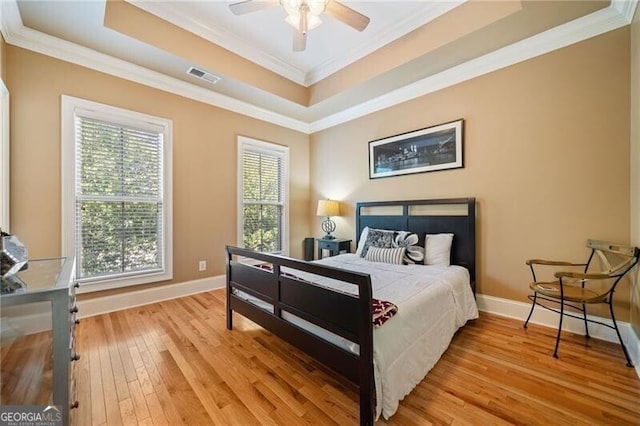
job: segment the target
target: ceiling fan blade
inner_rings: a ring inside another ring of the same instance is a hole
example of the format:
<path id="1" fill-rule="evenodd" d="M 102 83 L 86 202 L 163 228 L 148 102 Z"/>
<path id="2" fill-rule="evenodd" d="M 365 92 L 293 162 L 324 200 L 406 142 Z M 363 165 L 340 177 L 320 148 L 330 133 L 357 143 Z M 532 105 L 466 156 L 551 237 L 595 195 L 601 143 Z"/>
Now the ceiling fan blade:
<path id="1" fill-rule="evenodd" d="M 272 7 L 277 5 L 280 3 L 276 0 L 267 1 L 249 0 L 239 2 L 235 3 L 229 5 L 231 12 L 236 15 L 241 15 L 258 11 Z"/>
<path id="2" fill-rule="evenodd" d="M 334 0 L 330 0 L 326 7 L 325 13 L 359 31 L 363 31 L 368 25 L 370 21 L 370 18 L 339 2 Z"/>
<path id="3" fill-rule="evenodd" d="M 307 36 L 306 32 L 304 32 L 294 29 L 293 32 L 293 51 L 296 52 L 304 51 L 306 48 L 306 40 Z"/>

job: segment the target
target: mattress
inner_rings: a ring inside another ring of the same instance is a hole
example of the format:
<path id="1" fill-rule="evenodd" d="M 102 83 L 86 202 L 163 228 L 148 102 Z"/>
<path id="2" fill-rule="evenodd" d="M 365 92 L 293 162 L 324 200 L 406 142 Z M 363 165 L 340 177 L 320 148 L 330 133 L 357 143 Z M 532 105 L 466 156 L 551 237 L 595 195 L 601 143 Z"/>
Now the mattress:
<path id="1" fill-rule="evenodd" d="M 354 254 L 343 254 L 315 261 L 316 263 L 369 274 L 371 276 L 373 297 L 391 302 L 398 306 L 398 313 L 384 324 L 373 331 L 375 383 L 377 399 L 376 419 L 382 414 L 386 419 L 394 414 L 400 401 L 424 378 L 445 351 L 456 331 L 469 320 L 478 318 L 478 310 L 469 282 L 468 270 L 459 266 L 396 265 L 367 261 Z M 358 353 L 358 345 L 290 314 L 283 312 L 283 318 L 296 324 L 345 349 Z M 357 293 L 356 286 L 301 271 L 287 270 L 301 278 L 348 293 Z M 236 294 L 266 310 L 273 311 L 273 307 L 248 295 Z"/>

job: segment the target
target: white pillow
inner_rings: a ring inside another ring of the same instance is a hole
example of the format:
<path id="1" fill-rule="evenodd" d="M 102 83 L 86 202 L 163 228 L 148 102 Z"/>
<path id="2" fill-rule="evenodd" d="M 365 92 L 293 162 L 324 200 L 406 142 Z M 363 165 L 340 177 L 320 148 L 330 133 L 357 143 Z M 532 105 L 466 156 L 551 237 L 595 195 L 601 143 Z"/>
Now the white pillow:
<path id="1" fill-rule="evenodd" d="M 369 227 L 368 226 L 364 228 L 363 228 L 360 235 L 358 242 L 357 248 L 355 254 L 360 257 L 362 256 L 362 252 L 366 241 L 367 239 Z"/>
<path id="2" fill-rule="evenodd" d="M 368 261 L 377 262 L 387 263 L 392 264 L 402 264 L 406 250 L 405 247 L 389 248 L 382 248 L 371 246 L 368 249 L 364 259 Z"/>
<path id="3" fill-rule="evenodd" d="M 454 234 L 450 233 L 442 233 L 440 234 L 427 234 L 425 238 L 425 265 L 441 265 L 450 266 L 450 254 L 452 242 Z"/>

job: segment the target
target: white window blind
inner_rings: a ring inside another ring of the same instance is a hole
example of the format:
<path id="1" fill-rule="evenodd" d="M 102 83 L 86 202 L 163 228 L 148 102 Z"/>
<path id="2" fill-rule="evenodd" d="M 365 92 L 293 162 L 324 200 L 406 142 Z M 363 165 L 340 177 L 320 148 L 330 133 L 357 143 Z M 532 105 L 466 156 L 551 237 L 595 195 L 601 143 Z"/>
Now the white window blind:
<path id="1" fill-rule="evenodd" d="M 240 209 L 241 213 L 239 239 L 243 247 L 270 253 L 287 253 L 287 219 L 288 155 L 287 148 L 246 138 L 240 138 L 239 162 L 240 166 L 240 186 L 239 190 L 241 203 Z"/>
<path id="2" fill-rule="evenodd" d="M 115 287 L 170 278 L 170 229 L 167 223 L 170 210 L 167 205 L 167 167 L 167 126 L 150 123 L 146 116 L 144 120 L 136 122 L 136 113 L 129 112 L 124 116 L 76 107 L 73 114 L 73 211 L 72 242 L 66 246 L 73 246 L 76 263 L 77 280 L 89 284 L 117 281 L 103 288 Z M 69 247 L 62 252 L 71 251 Z"/>

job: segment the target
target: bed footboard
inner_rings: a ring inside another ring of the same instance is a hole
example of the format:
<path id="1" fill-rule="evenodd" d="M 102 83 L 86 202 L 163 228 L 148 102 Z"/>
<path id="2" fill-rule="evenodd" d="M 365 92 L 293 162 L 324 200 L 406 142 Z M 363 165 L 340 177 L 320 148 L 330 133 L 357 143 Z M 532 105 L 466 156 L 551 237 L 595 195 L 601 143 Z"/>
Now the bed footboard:
<path id="1" fill-rule="evenodd" d="M 285 257 L 261 253 L 236 247 L 226 246 L 227 262 L 226 268 L 227 284 L 227 327 L 230 331 L 233 326 L 233 311 L 240 313 L 360 386 L 360 425 L 372 425 L 375 417 L 375 395 L 373 361 L 372 292 L 370 275 L 305 262 Z M 359 354 L 348 351 L 283 318 L 285 312 L 290 314 L 359 345 Z M 357 295 L 347 294 L 292 277 L 296 270 L 331 278 L 355 285 Z M 239 292 L 271 305 L 271 310 L 262 308 L 240 296 Z M 267 264 L 269 268 L 258 267 L 254 264 Z M 282 270 L 283 266 L 287 268 L 286 275 Z"/>

